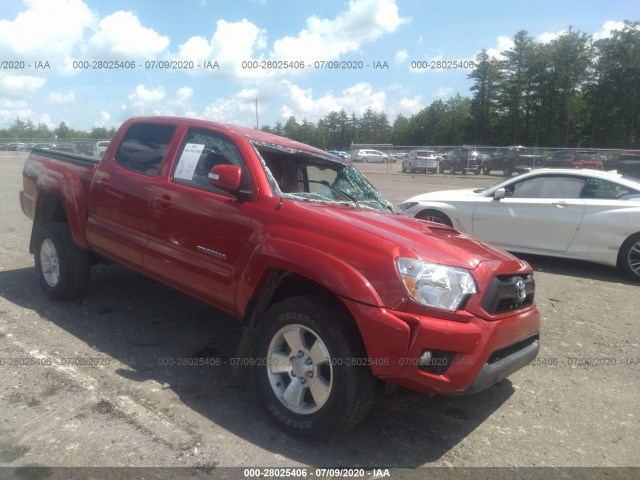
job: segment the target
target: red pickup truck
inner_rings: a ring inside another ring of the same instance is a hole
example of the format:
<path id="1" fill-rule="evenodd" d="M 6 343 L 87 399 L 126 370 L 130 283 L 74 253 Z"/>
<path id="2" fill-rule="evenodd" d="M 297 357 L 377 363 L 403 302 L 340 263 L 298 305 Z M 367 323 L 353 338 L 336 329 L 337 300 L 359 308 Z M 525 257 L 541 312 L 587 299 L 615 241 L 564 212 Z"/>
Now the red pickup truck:
<path id="1" fill-rule="evenodd" d="M 34 221 L 30 243 L 41 285 L 50 297 L 60 300 L 81 296 L 89 284 L 91 264 L 104 258 L 121 263 L 236 316 L 246 326 L 237 351 L 251 365 L 257 391 L 269 415 L 286 430 L 305 435 L 336 435 L 360 422 L 371 406 L 379 379 L 429 393 L 473 393 L 488 387 L 534 360 L 539 348 L 540 314 L 533 300 L 535 287 L 530 266 L 511 255 L 473 239 L 452 228 L 395 214 L 389 202 L 351 165 L 321 150 L 293 141 L 251 129 L 191 119 L 157 117 L 132 119 L 122 124 L 101 160 L 50 150 L 32 150 L 24 168 L 24 189 L 20 194 L 21 209 Z"/>

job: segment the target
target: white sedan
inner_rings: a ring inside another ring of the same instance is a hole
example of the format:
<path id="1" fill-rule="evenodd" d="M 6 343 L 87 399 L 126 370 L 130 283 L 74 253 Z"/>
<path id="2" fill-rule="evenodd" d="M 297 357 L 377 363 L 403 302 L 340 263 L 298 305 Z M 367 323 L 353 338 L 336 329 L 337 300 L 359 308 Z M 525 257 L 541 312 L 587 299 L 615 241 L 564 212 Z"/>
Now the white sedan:
<path id="1" fill-rule="evenodd" d="M 412 217 L 449 225 L 509 251 L 524 253 L 580 259 L 618 267 L 631 278 L 640 281 L 640 181 L 611 172 L 584 170 L 541 169 L 504 181 L 486 189 L 441 191 L 415 196 L 398 205 L 398 211 Z"/>

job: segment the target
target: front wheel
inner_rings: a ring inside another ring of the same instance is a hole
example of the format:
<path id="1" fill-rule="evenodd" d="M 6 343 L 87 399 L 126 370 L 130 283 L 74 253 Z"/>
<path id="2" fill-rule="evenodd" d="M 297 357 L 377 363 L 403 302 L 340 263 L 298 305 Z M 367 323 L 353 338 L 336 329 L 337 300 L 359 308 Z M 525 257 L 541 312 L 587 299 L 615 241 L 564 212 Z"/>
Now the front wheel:
<path id="1" fill-rule="evenodd" d="M 44 224 L 38 228 L 35 255 L 35 264 L 38 272 L 41 285 L 49 297 L 56 300 L 66 300 L 76 298 L 85 292 L 88 286 L 90 277 L 90 261 L 88 252 L 77 247 L 73 241 L 68 225 L 64 223 Z"/>
<path id="2" fill-rule="evenodd" d="M 254 371 L 258 395 L 269 416 L 280 426 L 291 433 L 304 436 L 334 436 L 344 432 L 356 425 L 367 413 L 375 398 L 375 381 L 368 366 L 360 337 L 346 310 L 331 298 L 317 295 L 307 295 L 284 299 L 271 307 L 260 322 L 256 331 L 254 349 L 255 358 L 263 360 Z"/>
<path id="3" fill-rule="evenodd" d="M 423 210 L 416 215 L 415 218 L 428 221 L 435 223 L 438 223 L 449 226 L 453 226 L 452 222 L 449 217 L 445 214 L 436 210 Z"/>
<path id="4" fill-rule="evenodd" d="M 618 257 L 618 265 L 624 274 L 636 281 L 640 281 L 640 233 L 633 234 L 623 244 L 620 249 Z"/>

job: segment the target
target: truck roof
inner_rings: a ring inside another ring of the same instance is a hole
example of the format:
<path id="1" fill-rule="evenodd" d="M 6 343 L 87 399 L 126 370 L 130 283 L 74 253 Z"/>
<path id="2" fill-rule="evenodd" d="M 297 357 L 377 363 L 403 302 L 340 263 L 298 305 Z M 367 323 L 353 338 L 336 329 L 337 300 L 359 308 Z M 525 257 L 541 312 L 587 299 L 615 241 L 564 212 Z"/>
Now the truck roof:
<path id="1" fill-rule="evenodd" d="M 205 128 L 215 128 L 219 130 L 225 130 L 245 137 L 250 141 L 268 143 L 298 150 L 303 150 L 327 156 L 327 152 L 303 143 L 273 134 L 242 126 L 233 124 L 229 124 L 194 118 L 170 116 L 143 116 L 141 117 L 134 117 L 128 120 L 135 123 L 141 123 L 145 122 L 156 123 L 169 123 L 178 125 Z"/>

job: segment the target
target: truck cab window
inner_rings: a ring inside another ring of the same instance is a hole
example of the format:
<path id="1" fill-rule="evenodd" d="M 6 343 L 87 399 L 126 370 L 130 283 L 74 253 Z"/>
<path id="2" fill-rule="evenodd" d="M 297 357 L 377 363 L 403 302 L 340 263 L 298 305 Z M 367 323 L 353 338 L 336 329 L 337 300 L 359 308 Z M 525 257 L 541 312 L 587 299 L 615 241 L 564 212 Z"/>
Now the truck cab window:
<path id="1" fill-rule="evenodd" d="M 213 132 L 191 128 L 187 134 L 177 157 L 172 174 L 172 181 L 198 188 L 219 193 L 225 193 L 217 189 L 209 182 L 208 175 L 213 167 L 222 164 L 236 165 L 242 168 L 241 192 L 252 192 L 251 183 L 240 153 L 235 145 L 231 140 Z"/>
<path id="2" fill-rule="evenodd" d="M 115 162 L 126 169 L 149 176 L 155 176 L 158 172 L 176 127 L 174 125 L 154 124 L 135 124 L 127 132 L 115 156 Z"/>

